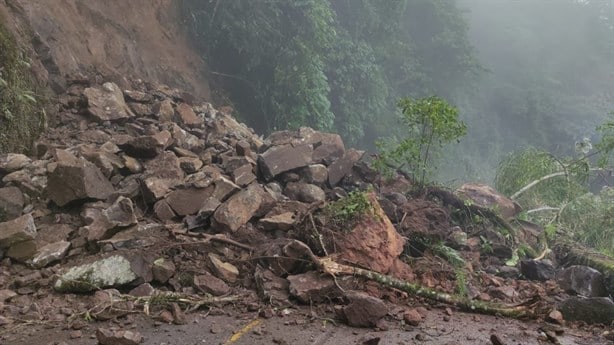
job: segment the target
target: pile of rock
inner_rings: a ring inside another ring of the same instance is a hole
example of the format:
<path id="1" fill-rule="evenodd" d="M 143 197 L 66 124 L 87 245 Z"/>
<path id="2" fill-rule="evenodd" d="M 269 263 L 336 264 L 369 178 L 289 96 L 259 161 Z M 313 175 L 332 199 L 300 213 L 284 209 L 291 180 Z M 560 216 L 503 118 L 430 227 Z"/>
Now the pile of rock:
<path id="1" fill-rule="evenodd" d="M 207 252 L 192 263 L 204 260 L 208 263 L 186 283 L 175 256 L 160 254 L 159 245 L 184 235 L 203 233 L 242 237 L 243 243 L 255 245 L 275 241 L 297 226 L 314 205 L 346 195 L 350 191 L 379 181 L 378 176 L 362 159 L 364 152 L 346 148 L 339 135 L 319 132 L 309 128 L 276 132 L 263 140 L 228 114 L 216 110 L 210 104 L 188 105 L 190 96 L 164 86 L 135 82 L 132 90 L 122 90 L 113 83 L 96 83 L 83 78 L 74 78 L 60 101 L 58 126 L 50 130 L 36 146 L 34 159 L 17 153 L 0 156 L 0 217 L 0 258 L 8 269 L 0 273 L 1 302 L 9 301 L 17 295 L 31 295 L 39 288 L 52 286 L 58 291 L 90 291 L 108 288 L 128 288 L 135 295 L 153 294 L 155 290 L 150 283 L 177 291 L 204 292 L 219 296 L 228 294 L 248 274 L 254 276 L 260 295 L 270 301 L 287 302 L 288 293 L 304 303 L 337 296 L 335 282 L 311 272 L 285 277 L 289 272 L 258 266 L 254 272 L 245 273 L 229 262 L 239 255 L 228 249 Z M 443 229 L 443 238 L 458 248 L 479 252 L 479 240 L 471 239 L 459 228 L 451 226 L 448 212 L 436 205 L 409 202 L 405 194 L 411 183 L 401 177 L 391 185 L 378 185 L 379 197 L 369 196 L 376 207 L 378 222 L 356 227 L 344 242 L 334 243 L 344 261 L 406 278 L 413 277 L 413 271 L 398 259 L 404 247 L 404 241 L 395 228 L 405 236 L 415 231 Z M 353 310 L 371 298 L 354 294 L 344 316 L 354 325 L 371 326 L 377 321 Z M 477 203 L 509 202 L 500 198 L 483 198 L 483 189 L 465 188 L 465 194 Z M 377 315 L 386 315 L 385 311 L 376 300 Z M 508 259 L 511 251 L 502 250 L 502 259 Z M 502 291 L 502 299 L 518 297 Z M 518 212 L 514 204 L 508 204 L 509 212 Z M 493 232 L 493 241 L 506 242 Z M 68 269 L 58 264 L 79 263 Z"/>

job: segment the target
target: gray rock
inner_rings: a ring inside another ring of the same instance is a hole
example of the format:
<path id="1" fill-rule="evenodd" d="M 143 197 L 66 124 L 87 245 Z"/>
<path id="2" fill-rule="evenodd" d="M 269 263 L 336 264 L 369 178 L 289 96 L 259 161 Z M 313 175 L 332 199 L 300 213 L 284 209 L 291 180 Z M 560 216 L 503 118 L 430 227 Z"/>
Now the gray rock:
<path id="1" fill-rule="evenodd" d="M 67 241 L 61 241 L 59 242 L 51 243 L 42 247 L 43 248 L 38 249 L 36 253 L 32 259 L 32 265 L 37 268 L 41 268 L 46 266 L 65 257 L 71 245 L 71 243 Z"/>
<path id="2" fill-rule="evenodd" d="M 132 139 L 124 143 L 118 145 L 125 153 L 133 157 L 142 158 L 151 158 L 155 157 L 159 154 L 164 150 L 164 142 L 162 142 L 156 137 L 152 135 L 146 136 L 140 136 Z"/>
<path id="3" fill-rule="evenodd" d="M 536 280 L 543 281 L 547 280 L 554 279 L 555 275 L 555 271 L 552 264 L 549 260 L 546 259 L 542 260 L 522 260 L 520 264 L 520 271 L 527 279 L 532 280 Z"/>
<path id="4" fill-rule="evenodd" d="M 9 300 L 18 295 L 14 291 L 6 289 L 2 289 L 1 291 L 0 289 L 0 303 L 3 303 L 9 301 Z"/>
<path id="5" fill-rule="evenodd" d="M 125 256 L 119 255 L 114 255 L 103 259 L 98 260 L 92 263 L 70 268 L 66 273 L 62 274 L 54 284 L 54 290 L 61 292 L 87 292 L 110 287 L 118 287 L 128 285 L 137 285 L 146 282 L 151 281 L 151 267 L 148 272 L 143 258 L 136 256 L 129 259 Z"/>
<path id="6" fill-rule="evenodd" d="M 105 200 L 114 192 L 114 188 L 109 181 L 96 166 L 88 161 L 78 159 L 76 160 L 68 160 L 59 162 L 53 171 L 48 175 L 47 193 L 48 197 L 56 204 L 61 207 L 73 201 L 82 201 L 90 199 L 101 200 Z"/>
<path id="7" fill-rule="evenodd" d="M 24 205 L 24 198 L 23 194 L 19 188 L 11 186 L 8 187 L 0 188 L 0 211 L 1 215 L 4 220 L 8 220 L 13 219 L 20 216 L 22 213 Z"/>
<path id="8" fill-rule="evenodd" d="M 125 97 L 129 100 L 134 102 L 145 103 L 151 103 L 153 100 L 153 96 L 145 92 L 133 90 L 124 90 L 123 93 Z"/>
<path id="9" fill-rule="evenodd" d="M 289 289 L 290 295 L 296 298 L 301 302 L 306 304 L 317 303 L 330 300 L 341 296 L 331 276 L 321 274 L 315 271 L 309 271 L 309 272 L 302 274 L 288 276 L 287 279 L 289 282 Z"/>
<path id="10" fill-rule="evenodd" d="M 312 163 L 312 156 L 313 150 L 311 145 L 302 145 L 294 146 L 290 144 L 274 146 L 268 149 L 263 153 L 258 156 L 258 164 L 260 172 L 265 180 L 270 180 L 279 174 L 293 169 L 306 166 Z"/>
<path id="11" fill-rule="evenodd" d="M 83 93 L 87 100 L 88 104 L 88 112 L 98 120 L 101 121 L 113 121 L 133 117 L 134 115 L 126 104 L 122 93 L 120 89 L 116 84 L 109 82 L 102 84 L 102 87 L 94 87 L 86 88 Z"/>
<path id="12" fill-rule="evenodd" d="M 298 182 L 289 182 L 286 186 L 284 193 L 288 198 L 306 203 L 310 203 L 324 201 L 326 198 L 325 192 L 319 187 L 313 184 L 304 183 Z"/>
<path id="13" fill-rule="evenodd" d="M 364 151 L 360 151 L 351 149 L 346 151 L 343 157 L 339 158 L 329 165 L 328 174 L 328 178 L 329 186 L 332 187 L 336 186 L 345 176 L 351 172 L 353 167 L 355 163 L 359 161 L 364 154 Z"/>
<path id="14" fill-rule="evenodd" d="M 9 247 L 5 255 L 10 258 L 17 261 L 21 262 L 25 262 L 31 258 L 36 252 L 37 246 L 36 248 L 36 243 L 33 239 L 29 241 L 25 241 L 13 244 L 11 247 Z"/>
<path id="15" fill-rule="evenodd" d="M 562 289 L 568 292 L 577 294 L 586 297 L 607 297 L 608 295 L 603 282 L 603 276 L 599 271 L 587 266 L 575 265 L 577 266 L 570 266 L 557 274 L 557 281 Z"/>
<path id="16" fill-rule="evenodd" d="M 326 166 L 322 164 L 312 164 L 308 166 L 300 169 L 298 172 L 304 182 L 315 184 L 320 186 L 324 186 L 328 179 L 328 170 Z"/>
<path id="17" fill-rule="evenodd" d="M 166 99 L 155 104 L 153 108 L 154 114 L 160 122 L 168 122 L 172 121 L 174 115 L 174 111 L 171 99 Z"/>
<path id="18" fill-rule="evenodd" d="M 180 157 L 179 160 L 180 166 L 187 174 L 191 174 L 196 172 L 202 168 L 203 164 L 203 163 L 199 158 L 191 157 Z"/>
<path id="19" fill-rule="evenodd" d="M 560 310 L 563 315 L 565 320 L 572 321 L 583 321 L 589 324 L 601 323 L 609 326 L 614 320 L 614 303 L 609 297 L 594 297 L 590 298 L 576 297 L 570 297 L 561 304 L 558 309 Z"/>

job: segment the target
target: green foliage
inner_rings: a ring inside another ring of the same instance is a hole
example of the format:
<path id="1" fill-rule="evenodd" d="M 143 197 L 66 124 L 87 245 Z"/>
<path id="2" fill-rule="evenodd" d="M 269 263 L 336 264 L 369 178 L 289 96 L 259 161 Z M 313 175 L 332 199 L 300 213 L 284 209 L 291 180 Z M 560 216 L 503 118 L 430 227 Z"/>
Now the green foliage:
<path id="1" fill-rule="evenodd" d="M 467 28 L 453 0 L 263 0 L 259 1 L 245 0 L 183 0 L 181 8 L 195 42 L 206 57 L 214 84 L 222 87 L 229 92 L 239 112 L 251 116 L 242 119 L 259 132 L 304 126 L 339 132 L 349 144 L 372 145 L 373 139 L 391 132 L 395 111 L 394 103 L 403 95 L 453 94 L 456 88 L 466 84 L 468 75 L 476 66 L 466 35 Z"/>
<path id="2" fill-rule="evenodd" d="M 38 135 L 42 129 L 41 116 L 42 109 L 35 98 L 35 86 L 30 78 L 29 61 L 17 44 L 13 36 L 0 23 L 0 152 L 23 152 L 28 150 L 33 141 Z"/>
<path id="3" fill-rule="evenodd" d="M 599 250 L 608 255 L 614 256 L 614 188 L 606 187 L 598 194 L 587 193 L 576 198 L 562 208 L 559 219 L 560 227 L 568 230 L 573 238 L 583 243 Z"/>
<path id="4" fill-rule="evenodd" d="M 364 214 L 373 214 L 373 207 L 369 200 L 366 192 L 358 191 L 351 191 L 347 196 L 327 205 L 325 209 L 325 213 L 331 222 L 337 225 L 348 225 L 360 219 Z"/>
<path id="5" fill-rule="evenodd" d="M 420 99 L 405 98 L 400 100 L 398 104 L 402 112 L 401 119 L 407 130 L 404 138 L 395 142 L 394 140 L 380 144 L 381 154 L 374 164 L 377 168 L 384 171 L 391 168 L 408 170 L 420 184 L 424 184 L 427 176 L 433 169 L 433 158 L 442 147 L 449 142 L 456 141 L 466 133 L 466 125 L 458 119 L 458 110 L 439 97 L 430 97 Z"/>
<path id="6" fill-rule="evenodd" d="M 599 154 L 598 166 L 602 168 L 607 167 L 614 154 L 614 112 L 610 112 L 609 115 L 612 119 L 603 123 L 597 127 L 597 131 L 601 134 L 601 138 L 600 143 L 596 144 L 597 154 Z"/>

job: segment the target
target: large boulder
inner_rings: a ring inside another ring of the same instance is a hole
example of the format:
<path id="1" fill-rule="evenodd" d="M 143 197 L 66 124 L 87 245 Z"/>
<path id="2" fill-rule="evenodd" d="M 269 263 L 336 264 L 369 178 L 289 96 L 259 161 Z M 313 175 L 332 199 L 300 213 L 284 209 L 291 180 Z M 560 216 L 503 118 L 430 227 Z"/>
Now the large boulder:
<path id="1" fill-rule="evenodd" d="M 263 178 L 267 181 L 284 172 L 306 166 L 312 163 L 312 155 L 313 151 L 312 146 L 303 144 L 295 146 L 291 144 L 285 144 L 271 147 L 258 156 L 258 166 Z"/>
<path id="2" fill-rule="evenodd" d="M 222 231 L 231 231 L 233 232 L 237 230 L 251 219 L 259 209 L 263 200 L 263 193 L 265 193 L 258 184 L 252 184 L 245 189 L 235 194 L 217 208 L 213 215 L 214 222 L 214 226 L 219 228 Z"/>
<path id="3" fill-rule="evenodd" d="M 364 151 L 360 151 L 352 149 L 350 149 L 340 158 L 336 160 L 329 166 L 328 173 L 328 181 L 330 186 L 333 187 L 337 185 L 343 178 L 351 172 L 353 167 L 355 163 L 359 161 L 364 154 Z"/>
<path id="4" fill-rule="evenodd" d="M 109 82 L 102 84 L 102 87 L 94 87 L 86 88 L 83 93 L 87 99 L 88 105 L 88 112 L 99 121 L 114 121 L 129 118 L 135 116 L 126 104 L 121 89 L 116 84 Z"/>
<path id="5" fill-rule="evenodd" d="M 123 255 L 114 255 L 91 263 L 73 267 L 59 277 L 54 286 L 54 290 L 62 292 L 87 292 L 110 287 L 119 287 L 127 285 L 136 286 L 145 282 L 149 282 L 153 279 L 151 266 L 142 256 L 134 256 L 130 257 Z"/>
<path id="6" fill-rule="evenodd" d="M 557 274 L 557 281 L 562 289 L 568 292 L 574 293 L 586 297 L 607 297 L 608 295 L 603 282 L 603 276 L 599 271 L 587 266 L 575 265 L 567 268 Z"/>
<path id="7" fill-rule="evenodd" d="M 61 207 L 73 201 L 98 200 L 105 200 L 114 192 L 114 188 L 110 182 L 94 164 L 82 159 L 67 159 L 57 162 L 57 167 L 48 175 L 47 195 L 54 203 Z"/>
<path id="8" fill-rule="evenodd" d="M 502 217 L 508 219 L 513 217 L 522 211 L 522 208 L 515 202 L 497 191 L 488 185 L 475 183 L 468 183 L 461 186 L 456 192 L 461 197 L 482 207 L 494 209 L 499 212 Z"/>
<path id="9" fill-rule="evenodd" d="M 559 309 L 563 315 L 565 320 L 572 321 L 583 321 L 589 324 L 600 323 L 607 325 L 611 325 L 614 320 L 614 302 L 608 297 L 594 297 L 590 298 L 576 297 L 570 297 L 559 305 Z"/>

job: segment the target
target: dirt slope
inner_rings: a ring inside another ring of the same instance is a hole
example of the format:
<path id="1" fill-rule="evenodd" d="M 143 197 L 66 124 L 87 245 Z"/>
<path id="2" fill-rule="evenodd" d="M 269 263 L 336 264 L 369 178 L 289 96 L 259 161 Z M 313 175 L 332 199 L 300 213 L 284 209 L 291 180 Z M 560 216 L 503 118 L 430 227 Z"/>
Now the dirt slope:
<path id="1" fill-rule="evenodd" d="M 200 99 L 209 99 L 209 89 L 207 81 L 199 77 L 206 67 L 204 62 L 189 45 L 178 19 L 178 1 L 174 0 L 34 0 L 2 0 L 0 4 L 0 11 L 8 27 L 20 32 L 23 40 L 30 42 L 35 52 L 33 60 L 40 60 L 45 68 L 34 71 L 41 80 L 49 76 L 50 86 L 59 92 L 64 84 L 61 76 L 70 75 L 80 71 L 95 71 L 121 84 L 123 76 L 128 76 L 161 82 L 190 92 Z"/>

